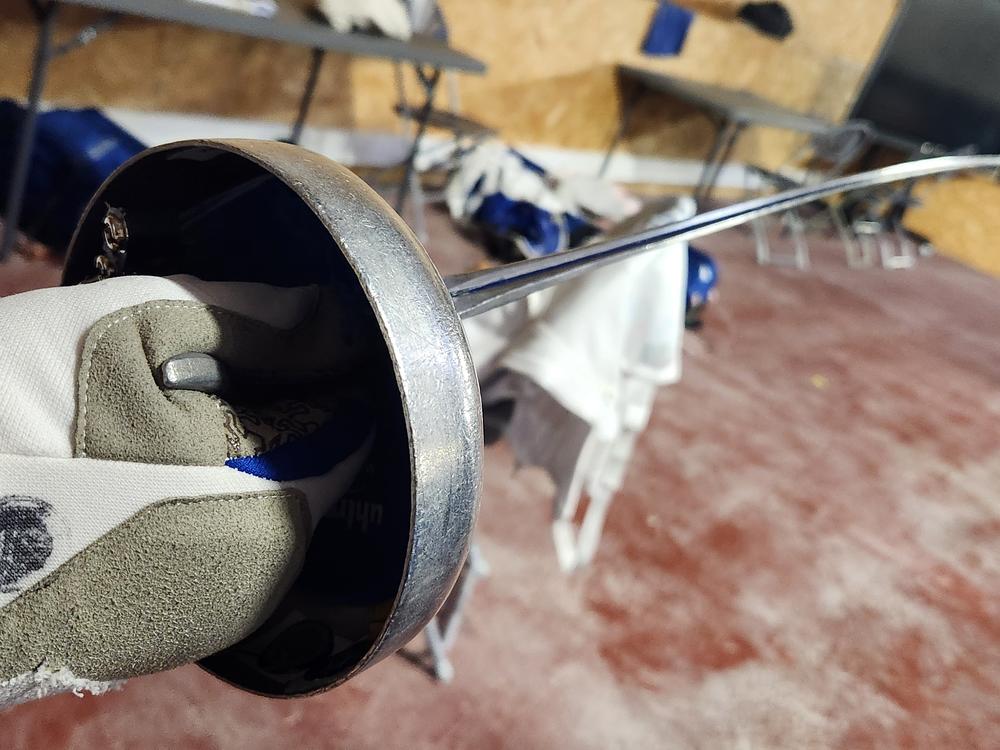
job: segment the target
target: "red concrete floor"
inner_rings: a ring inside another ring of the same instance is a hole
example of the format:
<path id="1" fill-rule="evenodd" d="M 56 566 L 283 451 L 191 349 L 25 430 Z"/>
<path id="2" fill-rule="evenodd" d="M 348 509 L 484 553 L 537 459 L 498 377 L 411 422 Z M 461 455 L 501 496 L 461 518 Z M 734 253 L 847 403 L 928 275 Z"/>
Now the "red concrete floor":
<path id="1" fill-rule="evenodd" d="M 848 271 L 833 245 L 818 253 L 815 269 L 805 272 L 757 267 L 746 235 L 732 231 L 704 243 L 721 262 L 721 298 L 703 333 L 688 340 L 683 381 L 662 393 L 591 569 L 568 578 L 558 572 L 548 533 L 550 484 L 537 469 L 514 471 L 509 449 L 489 449 L 479 540 L 493 572 L 478 590 L 454 654 L 457 676 L 449 686 L 434 683 L 406 659 L 392 657 L 337 691 L 305 700 L 273 701 L 244 694 L 191 667 L 134 681 L 118 693 L 100 698 L 64 696 L 20 707 L 0 716 L 0 748 L 440 748 L 1000 748 L 1000 352 L 1000 283 L 943 259 L 927 259 L 910 271 Z M 434 242 L 454 268 L 461 249 L 436 222 Z"/>

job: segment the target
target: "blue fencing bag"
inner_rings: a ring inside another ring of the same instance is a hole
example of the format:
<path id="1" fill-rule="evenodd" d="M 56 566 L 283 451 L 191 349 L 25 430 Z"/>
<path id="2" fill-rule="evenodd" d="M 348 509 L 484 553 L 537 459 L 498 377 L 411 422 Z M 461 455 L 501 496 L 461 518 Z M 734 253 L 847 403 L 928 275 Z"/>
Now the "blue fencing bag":
<path id="1" fill-rule="evenodd" d="M 143 144 L 96 109 L 69 110 L 59 109 L 40 113 L 38 120 L 19 228 L 54 251 L 65 252 L 77 222 L 91 196 L 117 167 L 145 148 Z M 1 100 L 0 105 L 0 176 L 12 173 L 16 150 L 17 137 L 25 112 L 21 107 L 11 100 Z M 0 183 L 0 202 L 6 203 L 10 186 L 4 178 Z"/>
<path id="2" fill-rule="evenodd" d="M 643 54 L 659 56 L 671 56 L 679 54 L 682 49 L 690 26 L 695 14 L 689 10 L 676 6 L 668 2 L 661 2 L 654 15 L 642 47 Z"/>
<path id="3" fill-rule="evenodd" d="M 688 310 L 701 307 L 707 303 L 710 293 L 716 286 L 718 282 L 718 271 L 716 261 L 705 252 L 689 246 L 688 251 L 688 274 L 686 304 Z"/>
<path id="4" fill-rule="evenodd" d="M 598 233 L 598 229 L 583 217 L 567 212 L 552 212 L 528 200 L 513 198 L 500 191 L 483 195 L 479 205 L 470 218 L 472 223 L 485 232 L 487 251 L 496 258 L 508 262 L 523 258 L 552 254 L 584 243 Z M 513 149 L 508 149 L 525 169 L 546 179 L 548 175 L 542 166 Z M 480 178 L 468 193 L 470 198 L 483 191 L 484 178 Z"/>

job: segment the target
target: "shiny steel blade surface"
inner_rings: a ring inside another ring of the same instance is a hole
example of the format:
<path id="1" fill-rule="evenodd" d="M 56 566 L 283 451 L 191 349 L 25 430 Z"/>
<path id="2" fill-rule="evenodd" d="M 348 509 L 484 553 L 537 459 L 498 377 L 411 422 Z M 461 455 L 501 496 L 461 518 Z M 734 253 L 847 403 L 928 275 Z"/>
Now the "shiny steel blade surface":
<path id="1" fill-rule="evenodd" d="M 470 317 L 516 300 L 601 266 L 647 252 L 671 241 L 688 241 L 743 224 L 759 217 L 777 213 L 833 195 L 860 191 L 895 182 L 933 175 L 969 170 L 1000 168 L 1000 155 L 983 156 L 946 156 L 894 165 L 731 205 L 697 215 L 689 219 L 560 253 L 510 264 L 469 274 L 447 277 L 445 281 L 460 317 Z"/>

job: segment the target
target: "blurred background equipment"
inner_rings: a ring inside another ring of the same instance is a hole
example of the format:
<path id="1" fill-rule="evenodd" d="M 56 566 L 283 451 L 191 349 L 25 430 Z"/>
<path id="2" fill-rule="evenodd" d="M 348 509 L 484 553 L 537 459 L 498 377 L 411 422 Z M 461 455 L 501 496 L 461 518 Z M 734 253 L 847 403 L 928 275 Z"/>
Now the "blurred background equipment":
<path id="1" fill-rule="evenodd" d="M 409 40 L 413 33 L 410 17 L 405 6 L 401 0 L 317 0 L 315 9 L 335 30 L 341 33 L 373 31 L 395 39 Z"/>
<path id="2" fill-rule="evenodd" d="M 668 2 L 660 2 L 652 19 L 641 49 L 646 55 L 665 56 L 676 55 L 680 53 L 694 17 L 693 11 L 687 9 Z"/>
<path id="3" fill-rule="evenodd" d="M 20 229 L 57 253 L 65 253 L 77 223 L 90 198 L 107 177 L 124 162 L 144 149 L 143 144 L 96 109 L 76 110 L 53 109 L 38 115 L 32 159 L 24 188 L 23 211 L 20 217 Z M 17 156 L 14 146 L 19 129 L 27 113 L 12 100 L 1 100 L 0 105 L 0 174 L 12 173 Z M 10 199 L 10 184 L 0 178 L 0 205 Z"/>
<path id="4" fill-rule="evenodd" d="M 135 745 L 275 747 L 293 738 L 311 745 L 410 747 L 996 747 L 997 626 L 989 604 L 1000 559 L 999 469 L 994 459 L 997 369 L 995 319 L 1000 313 L 1000 172 L 983 168 L 936 176 L 935 165 L 982 167 L 993 162 L 966 158 L 996 150 L 998 3 L 969 0 L 675 0 L 669 1 L 297 0 L 246 2 L 234 10 L 191 0 L 35 0 L 0 7 L 0 96 L 21 97 L 31 79 L 26 116 L 13 111 L 0 182 L 31 180 L 15 251 L 0 264 L 0 294 L 59 282 L 58 257 L 33 234 L 58 229 L 50 200 L 90 164 L 28 157 L 54 151 L 32 134 L 33 113 L 96 107 L 121 132 L 152 146 L 193 138 L 288 140 L 351 168 L 393 206 L 427 250 L 452 295 L 443 318 L 470 343 L 484 405 L 483 511 L 457 584 L 435 617 L 404 651 L 328 698 L 262 703 L 190 669 L 152 677 L 103 702 L 23 706 L 0 722 L 2 747 Z M 205 247 L 239 245 L 246 268 L 268 268 L 273 279 L 323 277 L 331 233 L 314 234 L 317 222 L 344 221 L 334 243 L 377 240 L 370 223 L 348 223 L 351 202 L 289 209 L 275 182 L 220 195 L 203 177 L 240 183 L 228 167 L 201 171 L 173 194 L 213 194 L 210 237 L 196 212 L 172 222 Z M 371 571 L 396 566 L 385 546 L 336 535 L 313 561 L 359 595 Z M 137 214 L 127 226 L 187 253 L 177 237 Z M 388 251 L 372 263 L 388 277 L 415 257 Z M 276 655 L 319 642 L 292 634 Z M 620 264 L 591 270 L 615 251 L 633 255 Z M 53 193 L 35 190 L 35 174 L 52 175 Z M 858 177 L 871 169 L 895 180 L 883 185 Z M 362 626 L 351 633 L 355 645 L 378 635 Z M 261 674 L 251 655 L 227 661 Z M 768 211 L 736 216 L 745 199 Z M 364 655 L 343 650 L 338 669 Z M 389 481 L 399 472 L 372 472 L 369 481 Z M 386 575 L 379 601 L 400 581 Z M 706 237 L 706 221 L 731 227 Z M 413 354 L 434 364 L 432 344 Z M 426 672 L 455 686 L 435 689 Z M 429 449 L 442 467 L 456 462 Z M 839 179 L 835 195 L 818 186 Z"/>
<path id="5" fill-rule="evenodd" d="M 742 3 L 731 0 L 677 0 L 677 4 L 664 0 L 660 0 L 643 43 L 643 52 L 650 55 L 679 55 L 696 12 L 726 21 L 740 20 L 761 34 L 782 41 L 793 32 L 794 26 L 791 15 L 784 3 L 771 1 Z"/>
<path id="6" fill-rule="evenodd" d="M 791 157 L 788 163 L 776 171 L 750 164 L 747 169 L 748 179 L 757 181 L 761 186 L 780 191 L 818 183 L 839 176 L 855 163 L 874 141 L 874 131 L 864 120 L 831 127 L 811 135 L 807 143 Z M 792 243 L 791 253 L 773 254 L 769 232 L 770 223 L 764 219 L 755 220 L 752 224 L 759 263 L 788 263 L 801 270 L 808 269 L 810 261 L 806 234 L 810 224 L 816 224 L 816 218 L 829 220 L 844 245 L 845 255 L 850 266 L 859 267 L 870 263 L 869 256 L 860 249 L 839 203 L 840 195 L 831 200 L 823 200 L 802 208 L 791 209 L 779 217 Z"/>
<path id="7" fill-rule="evenodd" d="M 901 4 L 899 14 L 888 33 L 885 44 L 851 112 L 851 118 L 871 121 L 883 136 L 905 144 L 934 144 L 950 151 L 971 145 L 980 153 L 1000 153 L 1000 91 L 996 85 L 1000 75 L 1000 57 L 996 53 L 997 32 L 1000 27 L 1000 3 L 980 0 L 908 0 Z"/>
<path id="8" fill-rule="evenodd" d="M 440 69 L 447 67 L 481 73 L 485 68 L 479 61 L 452 50 L 440 42 L 423 40 L 412 42 L 358 33 L 339 33 L 329 30 L 326 24 L 309 18 L 301 7 L 285 6 L 273 17 L 248 14 L 181 0 L 28 0 L 39 28 L 28 91 L 26 110 L 15 141 L 14 163 L 11 167 L 4 220 L 5 226 L 19 227 L 38 114 L 50 63 L 62 55 L 89 44 L 128 15 L 308 47 L 312 50 L 309 70 L 289 140 L 294 143 L 299 141 L 313 100 L 323 59 L 327 52 L 407 61 L 432 68 L 435 85 Z M 101 10 L 104 15 L 67 42 L 59 44 L 54 39 L 60 11 L 64 5 L 80 5 Z M 7 232 L 0 240 L 0 259 L 5 257 L 13 243 L 15 233 Z M 434 84 L 427 87 L 428 102 L 433 96 Z M 381 0 L 388 5 L 396 0 Z"/>
<path id="9" fill-rule="evenodd" d="M 783 2 L 752 2 L 744 4 L 738 11 L 739 18 L 765 35 L 779 40 L 787 37 L 795 30 L 791 15 Z"/>
<path id="10" fill-rule="evenodd" d="M 214 6 L 228 10 L 245 13 L 256 16 L 268 18 L 274 15 L 278 11 L 278 6 L 276 0 L 186 0 L 189 2 L 196 2 Z"/>
<path id="11" fill-rule="evenodd" d="M 483 234 L 487 250 L 499 260 L 507 261 L 556 253 L 581 244 L 599 233 L 589 219 L 598 211 L 620 218 L 630 209 L 624 195 L 598 200 L 612 188 L 588 182 L 583 196 L 574 196 L 571 186 L 560 185 L 560 180 L 515 150 L 497 141 L 484 141 L 459 154 L 445 191 L 445 198 L 452 218 L 479 229 Z M 594 210 L 589 211 L 579 203 L 581 199 Z"/>
<path id="12" fill-rule="evenodd" d="M 750 91 L 736 90 L 680 79 L 641 68 L 622 66 L 617 70 L 623 86 L 631 87 L 631 94 L 624 101 L 618 129 L 608 148 L 601 167 L 601 175 L 607 172 L 614 152 L 627 132 L 631 112 L 640 96 L 647 91 L 684 100 L 705 111 L 712 119 L 716 129 L 715 137 L 704 162 L 695 192 L 696 198 L 703 202 L 709 200 L 723 167 L 729 159 L 742 133 L 751 126 L 767 127 L 809 134 L 825 132 L 831 125 L 821 118 L 804 114 L 768 101 Z"/>

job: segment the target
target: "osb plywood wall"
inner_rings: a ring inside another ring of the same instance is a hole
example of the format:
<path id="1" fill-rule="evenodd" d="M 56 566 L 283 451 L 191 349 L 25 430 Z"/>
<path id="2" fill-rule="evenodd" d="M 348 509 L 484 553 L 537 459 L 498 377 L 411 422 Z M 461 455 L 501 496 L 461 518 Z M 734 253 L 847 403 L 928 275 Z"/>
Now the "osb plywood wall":
<path id="1" fill-rule="evenodd" d="M 44 98 L 63 105 L 99 105 L 154 110 L 280 120 L 293 120 L 306 75 L 309 58 L 307 49 L 175 25 L 128 18 L 88 46 L 53 61 Z M 0 94 L 23 96 L 26 88 L 36 29 L 24 0 L 0 0 Z M 348 59 L 334 56 L 327 61 L 316 102 L 315 121 L 326 125 L 348 127 L 354 125 L 353 113 L 357 98 L 351 88 L 353 71 Z M 88 11 L 65 7 L 60 17 L 60 28 L 64 37 L 98 16 Z"/>
<path id="2" fill-rule="evenodd" d="M 459 87 L 463 112 L 498 126 L 507 140 L 602 150 L 617 126 L 620 98 L 613 67 L 622 61 L 709 82 L 748 88 L 776 102 L 836 119 L 847 111 L 894 15 L 898 0 L 786 0 L 796 23 L 796 34 L 781 43 L 767 39 L 741 24 L 698 16 L 681 55 L 675 58 L 647 58 L 638 51 L 655 5 L 648 0 L 441 0 L 454 45 L 483 59 L 490 67 L 487 77 L 461 75 Z M 54 62 L 46 95 L 49 100 L 70 105 L 93 104 L 280 120 L 292 119 L 308 64 L 307 50 L 170 25 L 132 19 L 88 47 Z M 380 61 L 354 61 L 333 55 L 325 63 L 311 124 L 393 131 L 400 127 L 391 113 L 395 97 L 391 65 Z M 712 132 L 708 121 L 683 105 L 647 98 L 636 114 L 625 148 L 641 155 L 698 158 L 705 152 Z M 0 0 L 0 94 L 22 94 L 34 39 L 30 18 L 20 0 Z M 795 142 L 788 134 L 760 131 L 742 140 L 741 156 L 768 163 L 780 162 Z M 93 15 L 75 10 L 65 12 L 62 25 L 68 31 Z"/>
<path id="3" fill-rule="evenodd" d="M 940 252 L 1000 278 L 1000 182 L 984 175 L 975 175 L 943 180 L 925 180 L 916 188 L 915 195 L 922 205 L 911 209 L 906 214 L 905 223 L 908 228 L 929 238 Z"/>

